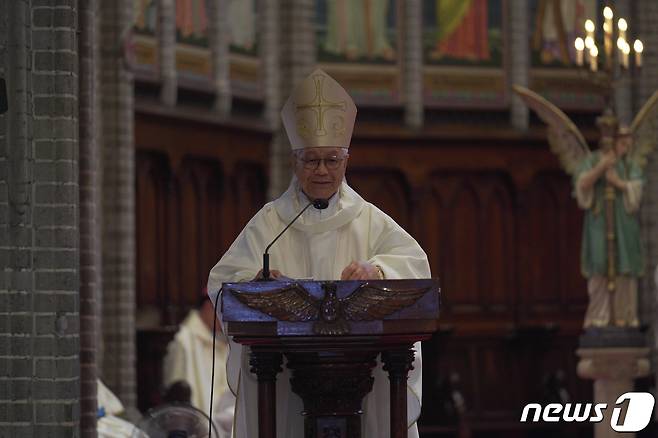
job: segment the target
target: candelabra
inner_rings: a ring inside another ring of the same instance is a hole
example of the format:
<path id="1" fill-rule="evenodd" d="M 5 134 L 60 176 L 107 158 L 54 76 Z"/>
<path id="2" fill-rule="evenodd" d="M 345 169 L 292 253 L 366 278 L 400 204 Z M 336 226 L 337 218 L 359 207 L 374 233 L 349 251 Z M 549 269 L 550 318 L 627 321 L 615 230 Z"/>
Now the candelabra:
<path id="1" fill-rule="evenodd" d="M 635 38 L 632 48 L 629 42 L 629 25 L 625 18 L 619 17 L 615 26 L 615 14 L 612 6 L 606 5 L 602 13 L 603 19 L 602 32 L 603 30 L 602 46 L 603 50 L 599 50 L 601 41 L 597 36 L 596 23 L 591 19 L 587 19 L 584 24 L 582 36 L 577 37 L 574 42 L 576 53 L 576 63 L 587 77 L 592 84 L 596 86 L 604 97 L 606 110 L 612 111 L 612 98 L 615 85 L 619 80 L 629 76 L 633 68 L 638 69 L 642 67 L 642 55 L 644 46 L 641 40 Z M 631 52 L 634 56 L 634 65 L 631 65 Z M 617 42 L 613 46 L 613 41 Z"/>
<path id="2" fill-rule="evenodd" d="M 619 129 L 619 121 L 614 111 L 613 98 L 616 85 L 619 81 L 630 76 L 632 69 L 630 61 L 631 49 L 628 36 L 629 28 L 628 23 L 624 17 L 618 17 L 616 28 L 614 22 L 615 14 L 611 6 L 607 5 L 603 10 L 603 52 L 600 51 L 597 42 L 596 26 L 593 20 L 587 19 L 584 24 L 585 38 L 579 37 L 575 39 L 576 61 L 591 81 L 600 91 L 603 96 L 605 104 L 603 113 L 596 121 L 601 133 L 599 147 L 603 150 L 615 150 L 614 145 Z M 607 288 L 611 295 L 610 302 L 612 303 L 616 287 L 615 280 L 617 275 L 616 268 L 615 220 L 614 211 L 616 192 L 614 186 L 608 181 L 605 186 L 606 245 L 607 259 Z M 635 39 L 632 50 L 634 54 L 634 69 L 642 68 L 642 60 L 643 44 L 639 39 Z M 613 325 L 616 320 L 614 305 L 610 305 L 610 320 Z M 612 44 L 616 40 L 616 50 Z"/>

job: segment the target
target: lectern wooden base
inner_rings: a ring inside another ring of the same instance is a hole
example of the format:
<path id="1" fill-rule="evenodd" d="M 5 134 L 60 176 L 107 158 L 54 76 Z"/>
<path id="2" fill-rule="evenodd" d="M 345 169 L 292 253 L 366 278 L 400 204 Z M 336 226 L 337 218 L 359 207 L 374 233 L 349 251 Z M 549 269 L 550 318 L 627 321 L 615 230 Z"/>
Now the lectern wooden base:
<path id="1" fill-rule="evenodd" d="M 372 370 L 379 354 L 390 379 L 390 429 L 392 438 L 407 438 L 407 376 L 414 360 L 413 342 L 429 339 L 437 326 L 439 292 L 436 280 L 399 280 L 364 282 L 299 282 L 237 283 L 225 285 L 222 300 L 224 320 L 227 324 L 228 335 L 234 336 L 234 341 L 250 347 L 250 365 L 258 380 L 259 438 L 276 438 L 276 375 L 281 370 L 283 355 L 291 372 L 291 389 L 303 399 L 304 438 L 361 438 L 362 401 L 373 387 Z M 298 310 L 300 295 L 308 305 L 317 305 L 318 312 L 310 311 L 310 316 Z M 385 315 L 368 305 L 369 301 L 388 308 Z M 278 309 L 276 303 L 281 302 L 286 309 Z M 357 305 L 361 312 L 349 313 Z M 396 307 L 396 303 L 407 303 L 404 307 Z"/>

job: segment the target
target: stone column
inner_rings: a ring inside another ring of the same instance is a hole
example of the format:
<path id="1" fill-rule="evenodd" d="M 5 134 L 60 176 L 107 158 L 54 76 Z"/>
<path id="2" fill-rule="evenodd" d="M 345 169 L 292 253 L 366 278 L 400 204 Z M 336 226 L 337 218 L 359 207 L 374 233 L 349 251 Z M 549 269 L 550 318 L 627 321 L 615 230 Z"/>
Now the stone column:
<path id="1" fill-rule="evenodd" d="M 97 56 L 96 35 L 96 16 L 98 9 L 96 0 L 79 2 L 78 27 L 80 34 L 78 39 L 79 55 L 78 87 L 79 93 L 79 188 L 80 211 L 79 217 L 80 235 L 80 376 L 81 383 L 80 400 L 81 409 L 80 422 L 81 437 L 97 437 L 97 367 L 98 317 L 97 303 L 101 286 L 100 245 L 100 222 L 98 207 L 100 203 L 99 144 L 96 140 L 96 84 L 95 65 Z"/>
<path id="2" fill-rule="evenodd" d="M 103 217 L 102 244 L 103 308 L 102 325 L 104 349 L 102 371 L 104 381 L 130 411 L 136 407 L 135 304 L 135 175 L 133 74 L 125 68 L 125 38 L 132 23 L 133 4 L 131 0 L 103 1 L 100 13 L 102 38 L 101 63 L 101 102 L 103 126 L 102 163 L 102 183 Z"/>
<path id="3" fill-rule="evenodd" d="M 290 181 L 291 175 L 290 162 L 290 144 L 281 124 L 279 113 L 281 108 L 291 92 L 298 83 L 311 73 L 316 60 L 315 34 L 314 29 L 315 3 L 311 0 L 265 0 L 263 13 L 269 20 L 275 20 L 277 13 L 267 9 L 278 6 L 278 16 L 281 26 L 279 30 L 278 67 L 270 66 L 270 73 L 274 72 L 275 80 L 277 70 L 280 75 L 278 85 L 279 93 L 268 96 L 272 101 L 266 102 L 265 115 L 269 123 L 274 129 L 274 133 L 270 153 L 270 183 L 268 194 L 270 199 L 276 198 L 285 191 Z M 273 81 L 270 77 L 266 85 L 273 86 Z M 273 30 L 273 23 L 267 23 L 268 29 Z M 267 36 L 262 35 L 263 40 Z M 271 58 L 266 61 L 271 62 Z"/>
<path id="4" fill-rule="evenodd" d="M 157 8 L 158 24 L 157 31 L 159 70 L 161 84 L 160 97 L 161 101 L 166 105 L 172 107 L 176 105 L 177 97 L 177 81 L 176 58 L 176 7 L 175 0 L 160 0 Z"/>
<path id="5" fill-rule="evenodd" d="M 221 116 L 229 116 L 231 109 L 231 95 L 229 71 L 230 64 L 229 53 L 229 0 L 208 0 L 206 3 L 207 13 L 209 18 L 208 23 L 208 30 L 211 56 L 212 78 L 215 94 L 215 99 L 213 107 L 214 111 Z"/>
<path id="6" fill-rule="evenodd" d="M 658 290 L 653 280 L 653 273 L 658 263 L 658 147 L 655 147 L 644 170 L 645 174 L 645 184 L 640 215 L 642 239 L 645 248 L 646 262 L 645 275 L 640 284 L 639 310 L 641 322 L 649 324 L 650 328 L 649 333 L 652 350 L 653 364 L 658 363 Z M 637 30 L 637 37 L 644 42 L 643 67 L 635 77 L 635 101 L 634 112 L 637 112 L 646 101 L 658 88 L 658 37 L 658 2 L 651 0 L 641 0 L 634 3 L 635 16 L 632 23 Z M 658 367 L 656 367 L 656 378 L 658 382 Z M 658 126 L 658 120 L 654 120 L 654 126 Z M 657 132 L 654 137 L 658 136 Z"/>
<path id="7" fill-rule="evenodd" d="M 594 380 L 594 403 L 606 403 L 607 407 L 604 412 L 604 420 L 594 425 L 595 438 L 611 438 L 615 437 L 634 438 L 636 433 L 625 432 L 623 433 L 614 431 L 611 426 L 611 418 L 617 400 L 621 395 L 634 390 L 634 379 L 647 376 L 650 370 L 650 366 L 648 356 L 649 348 L 628 348 L 618 347 L 604 348 L 585 348 L 577 350 L 577 354 L 580 358 L 577 369 L 578 375 L 583 378 Z"/>
<path id="8" fill-rule="evenodd" d="M 529 81 L 530 57 L 529 47 L 528 20 L 528 2 L 525 0 L 510 0 L 508 4 L 509 24 L 510 52 L 509 50 L 510 74 L 510 82 L 509 87 L 514 84 L 528 87 Z M 516 129 L 523 131 L 527 130 L 529 125 L 529 111 L 527 106 L 523 102 L 519 96 L 511 92 L 511 87 L 509 91 L 511 98 L 510 119 L 512 126 Z"/>
<path id="9" fill-rule="evenodd" d="M 282 106 L 281 92 L 280 37 L 280 23 L 279 0 L 261 0 L 259 18 L 259 55 L 262 66 L 262 77 L 264 96 L 264 111 L 263 116 L 270 129 L 275 130 L 279 128 L 280 124 L 279 112 Z"/>
<path id="10" fill-rule="evenodd" d="M 422 2 L 419 0 L 408 0 L 404 2 L 403 15 L 403 25 L 401 26 L 404 32 L 404 46 L 401 54 L 402 58 L 404 93 L 405 123 L 409 128 L 418 129 L 423 126 L 424 118 L 423 83 L 422 21 Z"/>

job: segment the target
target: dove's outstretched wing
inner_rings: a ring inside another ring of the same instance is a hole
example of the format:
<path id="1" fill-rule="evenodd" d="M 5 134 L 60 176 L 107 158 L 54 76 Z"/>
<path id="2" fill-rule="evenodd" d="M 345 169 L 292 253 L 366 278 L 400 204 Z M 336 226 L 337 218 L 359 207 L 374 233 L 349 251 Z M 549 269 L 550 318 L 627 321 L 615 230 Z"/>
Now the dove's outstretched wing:
<path id="1" fill-rule="evenodd" d="M 573 175 L 577 170 L 582 160 L 590 154 L 590 151 L 586 141 L 581 132 L 565 113 L 540 95 L 524 87 L 515 84 L 512 89 L 519 95 L 529 108 L 533 109 L 538 115 L 548 126 L 548 138 L 551 149 L 559 158 L 561 165 L 568 174 Z"/>
<path id="2" fill-rule="evenodd" d="M 314 320 L 318 318 L 320 306 L 320 302 L 308 293 L 308 291 L 298 284 L 294 283 L 281 289 L 257 293 L 253 293 L 241 292 L 230 288 L 230 292 L 241 302 L 249 307 L 256 309 L 279 320 L 297 322 Z"/>
<path id="3" fill-rule="evenodd" d="M 640 167 L 644 167 L 647 162 L 647 157 L 656 146 L 658 133 L 658 89 L 647 101 L 634 119 L 630 128 L 633 134 L 633 145 L 628 158 L 633 161 Z"/>
<path id="4" fill-rule="evenodd" d="M 354 321 L 366 321 L 380 319 L 393 313 L 414 303 L 419 299 L 430 289 L 429 287 L 416 289 L 398 289 L 382 288 L 376 287 L 368 283 L 364 283 L 358 288 L 348 297 L 342 300 L 343 312 L 347 320 Z"/>

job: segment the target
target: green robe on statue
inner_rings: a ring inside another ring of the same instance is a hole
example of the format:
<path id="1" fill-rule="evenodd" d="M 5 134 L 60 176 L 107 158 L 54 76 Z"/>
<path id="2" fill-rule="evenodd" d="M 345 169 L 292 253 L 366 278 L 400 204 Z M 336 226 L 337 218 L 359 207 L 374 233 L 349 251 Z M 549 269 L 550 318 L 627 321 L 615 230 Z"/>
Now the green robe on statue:
<path id="1" fill-rule="evenodd" d="M 638 213 L 641 197 L 643 177 L 642 169 L 628 159 L 620 159 L 614 167 L 619 177 L 628 184 L 625 190 L 615 188 L 615 196 L 614 200 L 615 268 L 616 283 L 614 300 L 616 325 L 637 325 L 637 278 L 643 274 L 644 263 L 641 245 Z M 608 262 L 607 257 L 606 222 L 605 175 L 601 176 L 589 190 L 583 190 L 579 183 L 580 178 L 598 163 L 601 154 L 598 150 L 584 160 L 575 177 L 575 191 L 579 206 L 586 210 L 584 220 L 581 253 L 581 271 L 588 280 L 588 289 L 590 301 L 585 320 L 585 326 L 604 326 L 610 323 L 609 295 L 607 287 Z"/>

